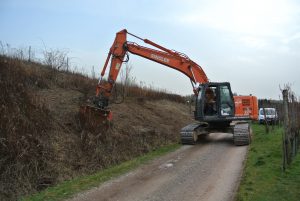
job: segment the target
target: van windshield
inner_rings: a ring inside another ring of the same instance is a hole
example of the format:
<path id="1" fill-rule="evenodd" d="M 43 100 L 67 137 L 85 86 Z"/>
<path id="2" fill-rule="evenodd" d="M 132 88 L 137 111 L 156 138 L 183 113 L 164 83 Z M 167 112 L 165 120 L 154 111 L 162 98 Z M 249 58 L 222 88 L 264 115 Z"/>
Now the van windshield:
<path id="1" fill-rule="evenodd" d="M 275 109 L 269 109 L 267 108 L 265 109 L 266 115 L 275 115 L 276 114 Z M 264 111 L 262 108 L 260 111 L 260 115 L 264 115 Z"/>

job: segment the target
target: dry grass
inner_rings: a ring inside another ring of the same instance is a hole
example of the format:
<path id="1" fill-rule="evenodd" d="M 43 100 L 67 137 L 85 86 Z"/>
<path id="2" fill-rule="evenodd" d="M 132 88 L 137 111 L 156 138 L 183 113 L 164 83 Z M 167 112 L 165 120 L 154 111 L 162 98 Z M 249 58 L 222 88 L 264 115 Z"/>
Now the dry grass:
<path id="1" fill-rule="evenodd" d="M 20 193 L 19 190 L 22 189 L 22 193 L 26 193 L 33 188 L 40 189 L 47 179 L 48 173 L 44 171 L 47 166 L 48 161 L 53 157 L 52 149 L 47 142 L 50 139 L 47 131 L 51 126 L 51 122 L 46 122 L 49 118 L 49 111 L 45 108 L 43 104 L 27 87 L 33 82 L 32 77 L 29 77 L 27 72 L 22 69 L 20 61 L 13 59 L 5 58 L 1 58 L 0 63 L 0 86 L 1 90 L 0 99 L 0 159 L 0 179 L 0 191 L 4 199 Z M 48 168 L 46 169 L 52 171 Z"/>
<path id="2" fill-rule="evenodd" d="M 21 196 L 33 193 L 68 179 L 81 175 L 85 175 L 122 162 L 167 144 L 178 142 L 178 130 L 191 120 L 187 106 L 181 103 L 185 100 L 180 96 L 137 86 L 128 86 L 126 96 L 123 104 L 112 104 L 115 121 L 109 130 L 99 128 L 93 131 L 85 129 L 81 126 L 78 116 L 79 106 L 89 97 L 93 96 L 97 81 L 77 73 L 62 71 L 39 64 L 0 56 L 0 86 L 1 90 L 0 101 L 0 200 L 15 200 Z"/>

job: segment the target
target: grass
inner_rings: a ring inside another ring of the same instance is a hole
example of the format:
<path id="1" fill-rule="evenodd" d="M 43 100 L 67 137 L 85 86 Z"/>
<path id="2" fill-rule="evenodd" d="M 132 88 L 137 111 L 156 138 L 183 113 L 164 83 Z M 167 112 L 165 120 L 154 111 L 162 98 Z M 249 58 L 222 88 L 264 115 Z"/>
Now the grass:
<path id="1" fill-rule="evenodd" d="M 242 179 L 238 194 L 237 195 L 237 201 L 300 201 L 300 152 L 296 157 L 290 167 L 284 173 L 282 170 L 282 135 L 283 129 L 278 128 L 266 135 L 264 126 L 253 124 L 254 139 L 250 147 L 243 179 Z"/>
<path id="2" fill-rule="evenodd" d="M 100 185 L 102 183 L 125 173 L 136 168 L 141 165 L 146 163 L 156 158 L 165 154 L 173 151 L 179 148 L 181 145 L 177 144 L 173 144 L 165 146 L 129 161 L 119 164 L 121 165 L 114 166 L 91 175 L 76 178 L 72 180 L 66 181 L 56 186 L 52 187 L 33 195 L 22 199 L 24 201 L 29 201 L 52 200 L 50 201 L 58 200 L 62 200 L 68 198 L 77 193 Z"/>

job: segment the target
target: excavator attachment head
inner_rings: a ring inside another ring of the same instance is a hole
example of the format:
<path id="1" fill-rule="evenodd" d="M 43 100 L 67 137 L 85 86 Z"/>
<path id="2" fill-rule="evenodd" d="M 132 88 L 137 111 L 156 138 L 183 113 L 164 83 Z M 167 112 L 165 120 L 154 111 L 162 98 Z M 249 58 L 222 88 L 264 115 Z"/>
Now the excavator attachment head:
<path id="1" fill-rule="evenodd" d="M 111 123 L 112 119 L 112 113 L 110 110 L 106 109 L 102 109 L 97 107 L 93 105 L 82 105 L 80 108 L 80 117 L 79 115 L 81 125 L 84 129 L 94 131 L 98 130 L 99 128 L 102 129 L 108 129 Z"/>

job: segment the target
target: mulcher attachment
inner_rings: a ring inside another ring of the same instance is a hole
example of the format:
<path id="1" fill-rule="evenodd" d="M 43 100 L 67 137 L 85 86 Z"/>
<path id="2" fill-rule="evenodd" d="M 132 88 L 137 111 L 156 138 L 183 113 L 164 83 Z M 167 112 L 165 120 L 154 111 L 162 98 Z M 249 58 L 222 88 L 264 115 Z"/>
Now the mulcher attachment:
<path id="1" fill-rule="evenodd" d="M 94 131 L 98 128 L 103 128 L 107 129 L 109 126 L 112 119 L 112 112 L 109 110 L 105 109 L 101 109 L 92 105 L 83 105 L 80 107 L 80 111 L 79 115 L 81 126 L 85 129 L 89 130 Z"/>

